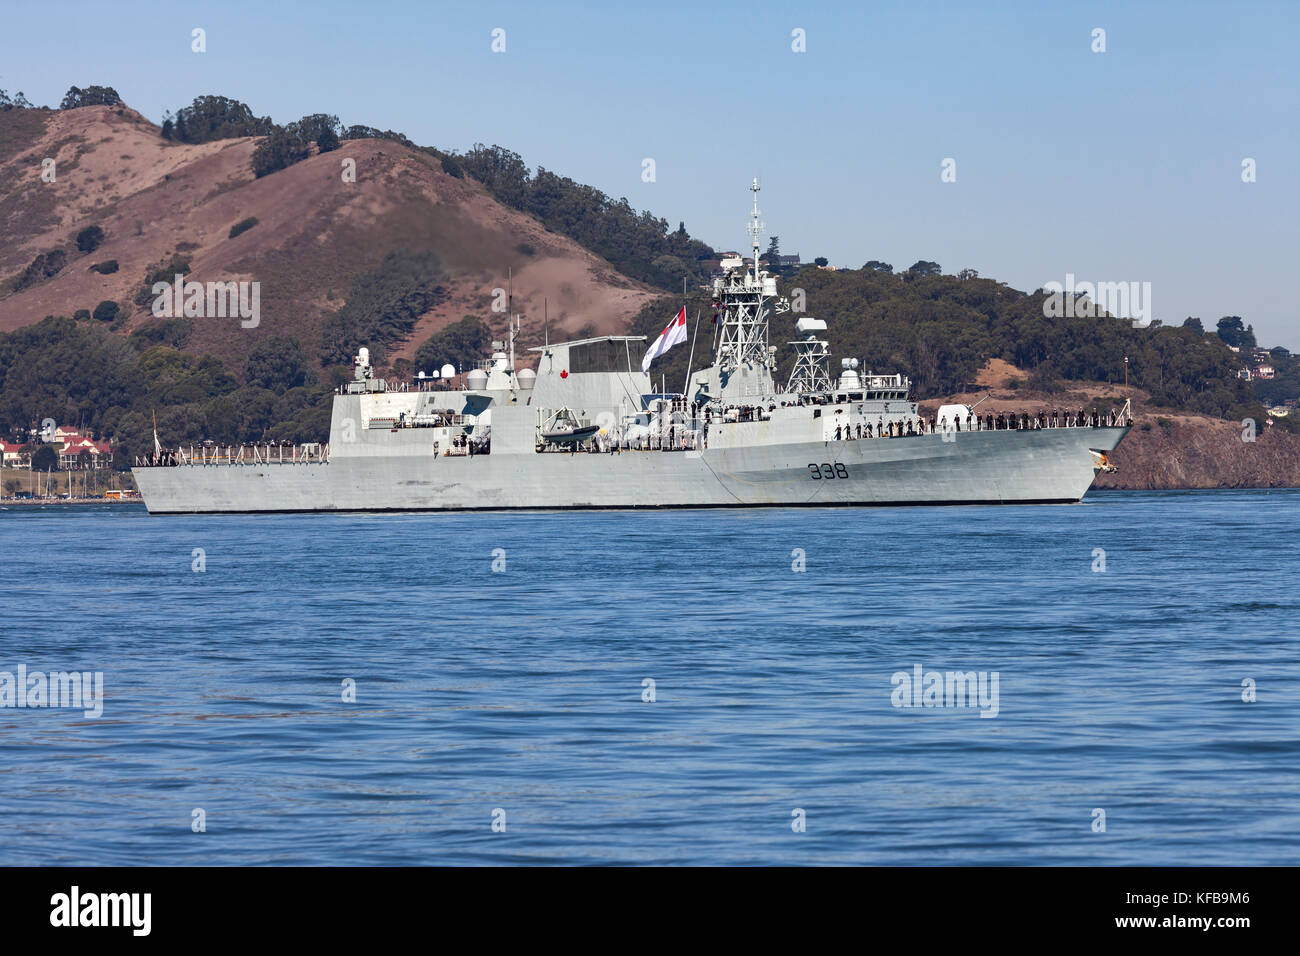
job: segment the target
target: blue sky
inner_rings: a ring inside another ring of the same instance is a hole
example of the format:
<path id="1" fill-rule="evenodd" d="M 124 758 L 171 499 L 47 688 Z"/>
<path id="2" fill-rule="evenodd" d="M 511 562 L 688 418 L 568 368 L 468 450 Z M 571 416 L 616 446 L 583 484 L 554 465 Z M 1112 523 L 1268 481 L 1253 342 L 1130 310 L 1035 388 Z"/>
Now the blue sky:
<path id="1" fill-rule="evenodd" d="M 938 261 L 948 273 L 968 267 L 1026 290 L 1054 280 L 1151 282 L 1154 314 L 1166 324 L 1238 314 L 1254 325 L 1262 343 L 1300 349 L 1300 311 L 1294 295 L 1300 204 L 1299 1 L 1237 3 L 821 3 L 816 5 L 658 2 L 649 4 L 368 2 L 53 2 L 7 8 L 0 43 L 0 87 L 55 106 L 70 85 L 108 84 L 151 120 L 207 92 L 232 96 L 282 123 L 316 111 L 400 132 L 423 144 L 463 150 L 477 141 L 505 145 L 537 164 L 626 198 L 719 247 L 744 247 L 749 179 L 760 176 L 763 216 L 784 250 L 854 268 L 875 257 L 904 268 L 920 258 Z M 189 50 L 193 27 L 207 30 L 207 53 Z M 1257 163 L 1257 182 L 1243 184 L 1240 165 L 1247 156 Z M 957 182 L 940 182 L 943 159 L 956 160 Z M 491 52 L 491 31 L 506 30 L 506 53 Z M 1091 52 L 1093 29 L 1106 30 L 1106 53 Z M 656 160 L 656 182 L 641 181 L 642 159 Z M 791 51 L 794 29 L 806 31 L 806 53 Z"/>

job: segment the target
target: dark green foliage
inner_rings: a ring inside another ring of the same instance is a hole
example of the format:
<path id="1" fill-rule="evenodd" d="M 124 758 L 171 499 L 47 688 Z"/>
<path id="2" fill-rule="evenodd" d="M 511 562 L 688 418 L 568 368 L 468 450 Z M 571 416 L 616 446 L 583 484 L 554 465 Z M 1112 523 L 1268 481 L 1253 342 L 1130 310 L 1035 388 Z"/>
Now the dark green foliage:
<path id="1" fill-rule="evenodd" d="M 1061 389 L 1066 379 L 1108 382 L 1120 389 L 1124 381 L 1124 356 L 1129 356 L 1130 383 L 1149 392 L 1155 404 L 1229 419 L 1258 416 L 1258 404 L 1249 386 L 1234 377 L 1242 361 L 1217 340 L 1176 326 L 1134 330 L 1129 321 L 1111 318 L 1046 318 L 1043 292 L 1028 295 L 991 279 L 944 276 L 895 275 L 875 268 L 834 272 L 812 268 L 801 271 L 789 284 L 806 289 L 807 314 L 827 319 L 830 347 L 836 358 L 859 357 L 867 371 L 904 373 L 913 379 L 913 395 L 919 399 L 941 398 L 970 388 L 979 369 L 991 358 L 1001 358 L 1028 372 L 1018 388 L 1051 394 Z M 693 365 L 698 369 L 709 361 L 714 331 L 708 293 L 693 293 L 685 305 L 693 335 L 696 309 L 701 311 L 700 332 Z M 632 322 L 632 331 L 653 340 L 682 303 L 677 296 L 650 302 Z M 686 343 L 655 362 L 650 373 L 657 385 L 663 375 L 671 391 L 682 388 L 690 346 Z M 793 337 L 794 314 L 772 318 L 771 340 L 775 345 Z M 789 349 L 780 347 L 777 381 L 783 382 L 793 361 Z M 633 347 L 632 366 L 638 362 L 645 346 Z"/>
<path id="2" fill-rule="evenodd" d="M 134 376 L 137 354 L 123 338 L 113 335 L 97 324 L 78 324 L 72 319 L 52 316 L 40 322 L 0 336 L 0 426 L 6 434 L 49 416 L 59 422 L 84 422 L 87 427 L 98 429 L 101 414 L 114 406 L 128 406 L 143 393 Z"/>
<path id="3" fill-rule="evenodd" d="M 340 140 L 375 139 L 385 139 L 395 141 L 414 148 L 414 144 L 403 134 L 390 130 L 380 130 L 376 128 L 363 125 L 353 125 L 344 129 L 340 135 Z"/>
<path id="4" fill-rule="evenodd" d="M 369 346 L 374 362 L 382 362 L 385 346 L 409 334 L 417 318 L 436 302 L 444 274 L 438 257 L 431 251 L 395 250 L 387 255 L 377 269 L 357 277 L 342 309 L 325 320 L 322 330 L 322 359 L 325 364 L 348 364 L 359 346 Z"/>
<path id="5" fill-rule="evenodd" d="M 152 401 L 160 405 L 176 405 L 201 401 L 213 396 L 228 393 L 238 387 L 235 378 L 225 371 L 220 361 L 211 355 L 195 356 L 165 345 L 155 345 L 140 353 L 138 361 L 138 373 L 142 379 L 146 393 Z"/>
<path id="6" fill-rule="evenodd" d="M 116 259 L 110 259 L 93 265 L 89 267 L 91 271 L 104 275 L 116 273 L 120 267 Z"/>
<path id="7" fill-rule="evenodd" d="M 161 260 L 146 273 L 142 286 L 135 296 L 133 300 L 137 306 L 143 308 L 148 307 L 155 297 L 153 286 L 159 282 L 173 283 L 177 274 L 184 276 L 190 271 L 190 263 L 182 254 L 174 253 L 170 258 Z"/>
<path id="8" fill-rule="evenodd" d="M 290 135 L 304 144 L 315 142 L 319 145 L 322 136 L 333 135 L 334 148 L 337 148 L 340 123 L 337 116 L 326 114 L 310 114 L 293 123 L 288 124 L 285 128 Z"/>
<path id="9" fill-rule="evenodd" d="M 245 232 L 257 225 L 259 221 L 257 217 L 248 217 L 241 220 L 232 226 L 229 232 L 229 238 L 232 239 Z"/>
<path id="10" fill-rule="evenodd" d="M 1244 326 L 1240 316 L 1225 316 L 1217 322 L 1217 335 L 1226 345 L 1242 348 L 1252 348 L 1256 346 L 1256 341 L 1253 331 L 1253 326 Z"/>
<path id="11" fill-rule="evenodd" d="M 308 157 L 308 146 L 285 130 L 277 128 L 259 142 L 253 153 L 251 164 L 255 176 L 260 178 L 285 168 Z"/>
<path id="12" fill-rule="evenodd" d="M 186 143 L 201 143 L 216 140 L 248 136 L 265 135 L 275 127 L 269 117 L 257 118 L 246 104 L 221 96 L 202 96 L 195 98 L 190 107 L 183 107 L 176 112 L 174 122 L 169 130 L 164 122 L 164 135 L 170 132 L 170 138 Z"/>
<path id="13" fill-rule="evenodd" d="M 91 225 L 81 230 L 76 237 L 77 249 L 83 253 L 91 253 L 102 244 L 105 235 L 103 229 L 97 225 Z"/>
<path id="14" fill-rule="evenodd" d="M 535 248 L 530 243 L 519 243 L 516 247 L 516 251 L 525 256 L 534 256 L 536 252 Z"/>
<path id="15" fill-rule="evenodd" d="M 31 470 L 44 472 L 59 470 L 59 456 L 53 444 L 40 444 L 31 455 Z"/>
<path id="16" fill-rule="evenodd" d="M 68 256 L 64 250 L 56 248 L 38 255 L 26 269 L 13 281 L 12 286 L 14 292 L 20 291 L 55 275 L 65 267 Z"/>
<path id="17" fill-rule="evenodd" d="M 309 366 L 306 355 L 297 339 L 274 337 L 260 342 L 251 350 L 245 368 L 245 380 L 248 385 L 272 391 L 279 395 L 302 386 L 315 384 L 316 376 Z"/>
<path id="18" fill-rule="evenodd" d="M 258 178 L 285 168 L 310 156 L 310 146 L 314 141 L 322 152 L 338 148 L 339 139 L 337 132 L 340 124 L 337 117 L 329 114 L 312 114 L 282 128 L 274 127 L 255 149 L 252 159 L 252 169 Z M 323 138 L 325 146 L 320 146 Z"/>
<path id="19" fill-rule="evenodd" d="M 92 85 L 84 90 L 74 86 L 68 90 L 60 105 L 60 110 L 66 110 L 89 106 L 104 105 L 120 105 L 122 101 L 116 90 L 111 87 L 97 86 Z"/>
<path id="20" fill-rule="evenodd" d="M 827 319 L 832 352 L 840 357 L 859 356 L 870 371 L 900 371 L 912 377 L 916 398 L 944 397 L 972 384 L 977 371 L 991 357 L 1002 358 L 1029 373 L 1028 387 L 1051 392 L 1060 379 L 1124 383 L 1124 356 L 1130 357 L 1130 383 L 1149 392 L 1156 404 L 1230 418 L 1255 403 L 1248 385 L 1234 377 L 1241 360 L 1216 340 L 1179 327 L 1132 328 L 1130 321 L 1102 316 L 1094 318 L 1046 317 L 1042 291 L 1028 295 L 991 279 L 908 273 L 898 277 L 875 269 L 833 272 L 807 268 L 790 281 L 806 290 L 808 314 Z M 659 329 L 637 328 L 656 336 L 671 313 L 660 306 Z M 785 338 L 780 317 L 773 322 L 772 342 Z M 790 359 L 787 350 L 781 350 L 782 370 L 788 375 Z"/>
<path id="21" fill-rule="evenodd" d="M 469 152 L 457 160 L 498 199 L 516 208 L 523 209 L 528 205 L 530 189 L 530 172 L 519 154 L 498 146 L 486 147 L 482 144 L 475 144 Z"/>
<path id="22" fill-rule="evenodd" d="M 441 165 L 444 172 L 455 178 L 464 178 L 464 170 L 452 155 L 445 155 L 441 157 Z"/>
<path id="23" fill-rule="evenodd" d="M 273 441 L 287 441 L 297 443 L 327 441 L 329 433 L 331 410 L 328 398 L 329 388 L 300 388 L 291 390 L 284 395 L 277 407 L 276 415 L 277 421 L 269 430 L 267 437 Z"/>
<path id="24" fill-rule="evenodd" d="M 1183 328 L 1188 329 L 1199 335 L 1204 334 L 1204 329 L 1200 318 L 1194 317 L 1188 317 L 1183 323 Z"/>
<path id="25" fill-rule="evenodd" d="M 166 345 L 176 349 L 183 349 L 188 342 L 193 329 L 193 321 L 187 318 L 166 318 L 152 320 L 143 324 L 131 332 L 129 340 L 139 351 L 143 351 L 155 345 Z"/>
<path id="26" fill-rule="evenodd" d="M 436 375 L 445 364 L 452 364 L 459 374 L 473 368 L 477 361 L 486 357 L 492 338 L 490 328 L 477 316 L 469 315 L 435 333 L 417 349 L 414 359 L 414 370 Z"/>
<path id="27" fill-rule="evenodd" d="M 814 262 L 815 265 L 823 267 L 829 265 L 829 261 L 827 257 L 820 257 L 815 257 Z"/>
<path id="28" fill-rule="evenodd" d="M 942 271 L 938 263 L 930 261 L 920 260 L 907 269 L 905 273 L 917 277 L 929 277 L 941 275 Z"/>
<path id="29" fill-rule="evenodd" d="M 893 272 L 893 267 L 891 264 L 877 260 L 870 260 L 863 265 L 863 270 L 872 270 L 892 274 Z"/>
<path id="30" fill-rule="evenodd" d="M 27 99 L 21 90 L 11 99 L 5 90 L 0 89 L 0 112 L 11 110 L 35 109 L 34 105 Z"/>
<path id="31" fill-rule="evenodd" d="M 620 272 L 665 289 L 681 290 L 683 275 L 692 285 L 706 282 L 714 254 L 709 246 L 690 237 L 683 225 L 671 233 L 667 221 L 633 209 L 626 199 L 616 201 L 599 190 L 539 168 L 532 176 L 519 154 L 497 146 L 487 147 L 477 143 L 468 153 L 456 157 L 457 164 L 485 186 L 494 197 L 505 204 L 533 215 L 549 228 L 571 238 L 611 262 Z"/>
<path id="32" fill-rule="evenodd" d="M 78 322 L 90 321 L 92 317 L 90 310 L 86 309 L 79 309 L 74 312 L 73 319 Z"/>
<path id="33" fill-rule="evenodd" d="M 93 312 L 93 318 L 98 321 L 105 322 L 112 322 L 116 320 L 120 311 L 120 307 L 115 301 L 109 300 L 102 300 L 95 308 Z"/>

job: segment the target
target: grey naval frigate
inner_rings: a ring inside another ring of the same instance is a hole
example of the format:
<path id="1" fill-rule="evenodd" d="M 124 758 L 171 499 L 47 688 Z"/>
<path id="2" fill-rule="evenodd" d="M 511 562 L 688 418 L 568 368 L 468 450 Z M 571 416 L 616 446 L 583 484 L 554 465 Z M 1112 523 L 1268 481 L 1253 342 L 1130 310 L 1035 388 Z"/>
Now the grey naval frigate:
<path id="1" fill-rule="evenodd" d="M 646 351 L 646 336 L 608 335 L 532 347 L 536 362 L 516 362 L 517 316 L 510 314 L 508 340 L 494 342 L 491 356 L 460 376 L 450 365 L 413 381 L 391 382 L 377 377 L 364 347 L 354 359 L 352 381 L 336 390 L 328 444 L 188 447 L 164 452 L 155 437 L 155 454 L 138 459 L 132 473 L 151 514 L 279 512 L 1071 503 L 1081 500 L 1131 426 L 1130 410 L 993 416 L 968 405 L 942 405 L 934 416 L 923 416 L 903 374 L 876 374 L 849 357 L 833 377 L 824 321 L 806 315 L 794 321 L 794 366 L 784 385 L 775 380 L 777 348 L 768 343 L 773 316 L 795 316 L 772 275 L 759 268 L 757 181 L 753 182 L 753 262 L 726 256 L 712 285 L 716 316 L 708 365 L 688 374 L 682 393 L 653 388 L 650 361 L 686 337 L 683 311 Z M 693 362 L 699 325 L 690 343 Z"/>

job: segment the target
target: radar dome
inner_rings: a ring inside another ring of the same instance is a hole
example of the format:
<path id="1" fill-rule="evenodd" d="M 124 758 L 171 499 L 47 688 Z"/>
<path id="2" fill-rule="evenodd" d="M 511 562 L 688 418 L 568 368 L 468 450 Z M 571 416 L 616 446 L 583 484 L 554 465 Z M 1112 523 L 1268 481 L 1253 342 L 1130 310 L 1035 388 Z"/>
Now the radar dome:
<path id="1" fill-rule="evenodd" d="M 516 375 L 519 389 L 531 389 L 535 386 L 536 374 L 534 370 L 530 368 L 525 368 L 518 371 Z"/>
<path id="2" fill-rule="evenodd" d="M 481 369 L 474 369 L 467 374 L 466 379 L 467 388 L 471 390 L 478 390 L 486 388 L 488 377 L 487 373 Z"/>
<path id="3" fill-rule="evenodd" d="M 441 377 L 445 379 L 454 378 L 456 373 L 454 365 L 446 364 L 441 367 Z"/>

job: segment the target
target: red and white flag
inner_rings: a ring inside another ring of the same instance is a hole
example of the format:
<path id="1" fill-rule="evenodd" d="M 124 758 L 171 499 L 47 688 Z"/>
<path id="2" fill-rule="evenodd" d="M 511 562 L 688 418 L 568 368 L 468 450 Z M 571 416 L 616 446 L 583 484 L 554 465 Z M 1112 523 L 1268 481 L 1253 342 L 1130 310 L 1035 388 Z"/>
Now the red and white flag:
<path id="1" fill-rule="evenodd" d="M 648 372 L 651 362 L 675 345 L 686 341 L 687 337 L 685 307 L 683 306 L 674 319 L 668 324 L 643 357 L 641 366 L 643 373 Z"/>

